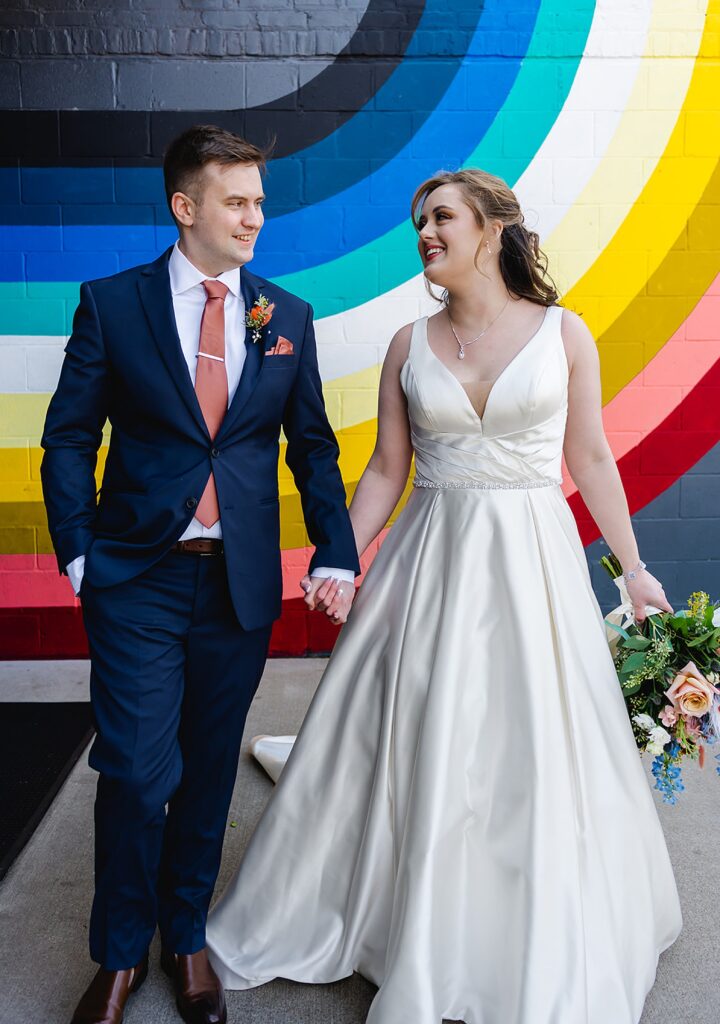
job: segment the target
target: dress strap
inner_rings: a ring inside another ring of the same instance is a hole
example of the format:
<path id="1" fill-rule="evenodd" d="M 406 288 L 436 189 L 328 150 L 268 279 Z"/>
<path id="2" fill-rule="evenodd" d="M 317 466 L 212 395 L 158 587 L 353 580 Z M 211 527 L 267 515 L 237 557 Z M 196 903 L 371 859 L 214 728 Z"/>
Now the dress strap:
<path id="1" fill-rule="evenodd" d="M 552 325 L 554 320 L 554 326 L 557 332 L 558 337 L 560 337 L 561 326 L 564 307 L 559 305 L 554 305 L 548 308 L 548 313 L 547 315 Z"/>
<path id="2" fill-rule="evenodd" d="M 428 317 L 423 317 L 413 321 L 409 350 L 409 357 L 412 359 L 417 356 L 420 349 L 426 342 L 427 323 Z"/>

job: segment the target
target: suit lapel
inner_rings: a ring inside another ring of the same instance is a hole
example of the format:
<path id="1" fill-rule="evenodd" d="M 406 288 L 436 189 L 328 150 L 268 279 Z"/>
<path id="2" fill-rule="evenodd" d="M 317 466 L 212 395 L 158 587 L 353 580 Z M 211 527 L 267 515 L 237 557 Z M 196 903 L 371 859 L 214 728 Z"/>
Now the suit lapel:
<path id="1" fill-rule="evenodd" d="M 152 334 L 161 356 L 180 395 L 194 419 L 207 436 L 208 432 L 187 367 L 177 330 L 174 314 L 168 269 L 169 253 L 173 250 L 169 250 L 143 271 L 138 281 L 141 300 L 150 325 Z"/>
<path id="2" fill-rule="evenodd" d="M 239 383 L 219 432 L 218 439 L 222 437 L 236 422 L 243 408 L 250 398 L 258 381 L 263 362 L 267 329 L 265 329 L 259 341 L 253 343 L 251 332 L 247 329 L 245 338 L 246 356 Z M 268 283 L 252 274 L 242 267 L 240 271 L 240 283 L 246 313 L 252 308 L 261 291 Z"/>

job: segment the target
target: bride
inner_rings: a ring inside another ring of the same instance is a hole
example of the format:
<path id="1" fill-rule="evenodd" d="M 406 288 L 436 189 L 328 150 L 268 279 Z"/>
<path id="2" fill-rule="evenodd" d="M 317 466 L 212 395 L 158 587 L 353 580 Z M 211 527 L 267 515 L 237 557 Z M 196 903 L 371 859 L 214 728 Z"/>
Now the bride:
<path id="1" fill-rule="evenodd" d="M 331 982 L 357 971 L 379 986 L 367 1019 L 370 1024 L 439 1024 L 443 1019 L 485 1024 L 637 1024 L 661 954 L 681 931 L 681 913 L 667 850 L 621 696 L 575 523 L 561 490 L 561 455 L 608 544 L 620 559 L 638 621 L 648 605 L 670 610 L 661 586 L 640 561 L 620 477 L 603 433 L 597 348 L 581 318 L 560 307 L 535 235 L 526 229 L 516 198 L 503 181 L 478 170 L 441 173 L 421 185 L 411 204 L 426 281 L 445 290 L 442 310 L 400 330 L 392 340 L 381 376 L 377 445 L 349 508 L 360 552 L 382 531 L 403 490 L 415 454 L 414 490 L 366 576 L 285 768 L 236 875 L 210 916 L 208 941 L 214 966 L 227 988 L 246 989 L 280 977 L 313 983 Z M 309 597 L 342 623 L 350 607 L 350 587 L 330 581 Z"/>

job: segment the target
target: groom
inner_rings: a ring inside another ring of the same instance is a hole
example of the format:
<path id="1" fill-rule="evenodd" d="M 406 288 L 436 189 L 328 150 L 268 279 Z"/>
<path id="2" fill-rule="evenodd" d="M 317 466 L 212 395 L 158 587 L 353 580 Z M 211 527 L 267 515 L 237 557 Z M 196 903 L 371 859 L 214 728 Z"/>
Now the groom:
<path id="1" fill-rule="evenodd" d="M 309 604 L 331 576 L 346 581 L 334 605 L 345 618 L 359 565 L 337 460 L 338 448 L 324 410 L 310 306 L 247 270 L 262 223 L 264 153 L 238 136 L 213 126 L 196 126 L 176 139 L 165 154 L 164 173 L 167 198 L 180 235 L 175 246 L 151 264 L 83 285 L 58 387 L 50 404 L 43 437 L 42 480 L 50 530 L 61 571 L 66 572 L 81 600 L 91 656 L 91 696 L 97 731 L 89 762 L 99 773 L 95 815 L 95 893 L 90 924 L 90 952 L 100 968 L 76 1009 L 72 1024 L 120 1024 L 127 999 L 147 975 L 148 947 L 159 924 L 163 968 L 174 980 L 178 1009 L 187 1024 L 214 1024 L 227 1020 L 222 988 L 206 957 L 205 921 L 219 865 L 245 719 L 265 664 L 272 623 L 280 614 L 282 587 L 279 535 L 278 460 L 280 427 L 287 437 L 287 459 L 301 496 L 308 533 L 316 549 L 310 565 Z M 98 502 L 94 473 L 106 419 L 113 428 Z"/>

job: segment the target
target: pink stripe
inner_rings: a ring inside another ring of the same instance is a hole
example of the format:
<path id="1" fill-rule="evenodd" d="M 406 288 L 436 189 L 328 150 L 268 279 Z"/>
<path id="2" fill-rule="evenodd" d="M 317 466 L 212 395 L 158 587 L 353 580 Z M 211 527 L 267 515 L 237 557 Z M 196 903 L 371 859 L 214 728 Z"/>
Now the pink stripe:
<path id="1" fill-rule="evenodd" d="M 72 607 L 80 603 L 75 600 L 68 578 L 59 576 L 54 555 L 5 554 L 0 556 L 0 608 Z M 314 549 L 308 548 L 282 550 L 283 590 L 283 601 L 291 600 L 303 597 L 299 584 L 306 571 Z M 388 531 L 383 531 L 379 539 L 372 544 L 361 560 L 363 572 L 367 570 Z"/>
<path id="2" fill-rule="evenodd" d="M 627 454 L 663 422 L 689 392 L 720 358 L 720 273 L 700 301 L 676 332 L 636 377 L 603 408 L 603 422 L 613 454 L 617 460 Z M 568 497 L 577 490 L 564 469 L 566 482 L 562 489 Z"/>
<path id="3" fill-rule="evenodd" d="M 314 549 L 309 547 L 305 548 L 282 550 L 283 594 L 283 601 L 292 600 L 303 596 L 303 592 L 300 588 L 300 582 L 305 574 Z M 361 559 L 361 567 L 363 574 L 367 571 L 378 550 L 380 545 L 387 535 L 388 530 L 383 530 L 376 541 L 372 543 Z"/>
<path id="4" fill-rule="evenodd" d="M 0 555 L 0 608 L 61 607 L 72 607 L 76 602 L 69 581 L 58 573 L 55 557 L 51 555 L 12 554 L 14 555 Z"/>

